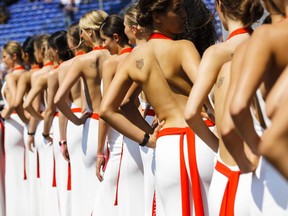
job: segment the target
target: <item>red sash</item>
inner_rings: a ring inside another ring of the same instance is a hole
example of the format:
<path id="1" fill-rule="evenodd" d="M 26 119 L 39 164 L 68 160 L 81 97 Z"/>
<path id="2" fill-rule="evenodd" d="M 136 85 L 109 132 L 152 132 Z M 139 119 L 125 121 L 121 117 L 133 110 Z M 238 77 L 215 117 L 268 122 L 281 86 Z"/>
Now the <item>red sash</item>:
<path id="1" fill-rule="evenodd" d="M 162 130 L 158 133 L 158 138 L 162 136 L 169 135 L 180 135 L 180 173 L 181 185 L 182 207 L 182 216 L 190 216 L 190 201 L 189 180 L 188 175 L 185 164 L 184 155 L 184 136 L 186 133 L 188 145 L 188 150 L 189 164 L 190 170 L 189 170 L 192 182 L 192 188 L 193 200 L 195 208 L 195 216 L 204 216 L 204 212 L 202 200 L 200 181 L 199 175 L 196 158 L 195 143 L 195 134 L 190 128 L 186 127 L 187 128 L 166 128 Z"/>
<path id="2" fill-rule="evenodd" d="M 241 171 L 233 171 L 218 161 L 217 162 L 215 168 L 215 169 L 228 178 L 228 180 L 225 191 L 223 197 L 219 215 L 222 216 L 233 216 L 234 214 L 234 207 L 236 194 L 239 180 L 240 172 Z"/>
<path id="3" fill-rule="evenodd" d="M 120 159 L 119 167 L 117 176 L 116 191 L 115 197 L 114 206 L 118 206 L 118 190 L 119 186 L 120 174 L 121 167 L 123 154 L 124 137 L 123 135 L 122 145 Z"/>
<path id="4" fill-rule="evenodd" d="M 99 118 L 99 114 L 95 113 L 94 113 L 88 118 L 92 118 L 98 120 L 99 120 L 100 116 Z"/>

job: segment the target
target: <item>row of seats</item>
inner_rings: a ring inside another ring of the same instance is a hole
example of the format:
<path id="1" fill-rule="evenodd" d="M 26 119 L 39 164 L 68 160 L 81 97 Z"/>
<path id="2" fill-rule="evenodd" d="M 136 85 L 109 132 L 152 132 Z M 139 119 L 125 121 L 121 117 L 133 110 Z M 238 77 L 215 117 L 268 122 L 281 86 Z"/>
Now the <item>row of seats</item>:
<path id="1" fill-rule="evenodd" d="M 42 1 L 29 2 L 28 0 L 19 0 L 18 3 L 10 6 L 9 9 L 11 16 L 10 21 L 6 24 L 0 25 L 0 48 L 6 43 L 11 40 L 15 40 L 21 43 L 29 36 L 37 34 L 43 34 L 45 33 L 50 34 L 56 31 L 66 29 L 64 20 L 64 16 L 61 9 L 59 7 L 59 0 L 53 0 L 53 2 L 49 3 Z M 117 13 L 128 4 L 129 4 L 131 0 L 102 0 L 103 4 L 104 10 L 109 14 Z M 99 8 L 98 0 L 90 0 L 90 3 L 81 3 L 79 6 L 79 11 L 75 15 L 76 20 L 77 20 L 88 11 Z"/>
<path id="2" fill-rule="evenodd" d="M 6 43 L 11 40 L 15 40 L 21 43 L 29 36 L 37 34 L 42 34 L 46 33 L 50 34 L 56 31 L 65 29 L 64 17 L 60 8 L 59 7 L 59 0 L 54 0 L 50 3 L 45 2 L 42 0 L 40 1 L 30 2 L 27 0 L 19 0 L 17 4 L 11 5 L 9 8 L 11 14 L 11 18 L 7 24 L 0 25 L 0 48 Z M 104 10 L 110 14 L 118 13 L 129 4 L 132 0 L 102 0 L 103 4 Z M 98 0 L 90 0 L 90 3 L 81 3 L 79 6 L 79 11 L 74 15 L 77 21 L 82 15 L 91 10 L 99 8 Z M 205 0 L 205 2 L 208 6 L 211 11 L 214 11 L 214 0 Z M 221 25 L 218 17 L 216 17 L 218 34 L 221 35 Z"/>

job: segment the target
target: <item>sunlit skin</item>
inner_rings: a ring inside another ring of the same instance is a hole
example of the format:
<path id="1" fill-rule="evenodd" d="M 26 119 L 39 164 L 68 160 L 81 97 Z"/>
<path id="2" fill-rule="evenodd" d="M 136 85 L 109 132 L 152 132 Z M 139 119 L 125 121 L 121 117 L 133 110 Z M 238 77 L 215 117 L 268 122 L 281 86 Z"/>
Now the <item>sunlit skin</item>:
<path id="1" fill-rule="evenodd" d="M 153 107 L 161 123 L 157 127 L 147 143 L 147 147 L 155 148 L 156 142 L 157 134 L 161 127 L 187 127 L 184 117 L 184 110 L 192 84 L 195 81 L 197 69 L 200 61 L 200 56 L 192 43 L 184 40 L 179 41 L 165 40 L 159 40 L 155 39 L 149 41 L 136 49 L 127 57 L 114 78 L 107 92 L 102 101 L 100 113 L 101 117 L 121 133 L 139 143 L 142 142 L 145 132 L 133 124 L 117 111 L 126 93 L 134 80 L 142 90 L 143 89 L 147 99 Z M 153 24 L 155 32 L 160 32 L 172 38 L 175 34 L 183 31 L 186 14 L 183 9 L 182 5 L 182 1 L 173 1 L 170 7 L 165 14 L 155 14 Z M 212 146 L 217 147 L 217 139 L 207 141 Z M 161 49 L 156 48 L 161 46 Z M 142 120 L 144 125 L 144 118 Z"/>
<path id="2" fill-rule="evenodd" d="M 226 41 L 225 42 L 216 44 L 208 48 L 205 52 L 201 60 L 195 84 L 192 89 L 186 106 L 185 117 L 188 124 L 197 135 L 204 140 L 208 133 L 198 126 L 197 122 L 202 118 L 201 113 L 203 104 L 207 103 L 207 97 L 212 90 L 214 96 L 216 128 L 218 129 L 219 139 L 219 153 L 222 160 L 228 165 L 235 166 L 237 161 L 241 170 L 247 172 L 256 167 L 254 165 L 252 169 L 251 161 L 255 162 L 253 155 L 249 156 L 249 161 L 243 150 L 243 140 L 236 134 L 234 134 L 229 151 L 226 147 L 228 144 L 227 139 L 225 145 L 221 136 L 220 128 L 222 127 L 222 123 L 224 118 L 231 124 L 233 119 L 227 117 L 223 114 L 230 99 L 226 97 L 230 81 L 230 70 L 231 66 L 230 62 L 235 51 L 238 47 L 250 38 L 249 32 L 237 35 Z M 220 19 L 224 27 L 230 34 L 237 29 L 244 28 L 244 24 L 239 20 L 230 18 L 225 12 L 220 2 L 216 6 Z M 221 67 L 226 64 L 224 68 Z"/>
<path id="3" fill-rule="evenodd" d="M 109 51 L 112 56 L 107 59 L 103 64 L 103 83 L 104 87 L 103 91 L 103 95 L 105 95 L 113 79 L 119 66 L 129 54 L 130 53 L 125 53 L 121 55 L 120 56 L 121 51 L 130 47 L 129 45 L 125 43 L 121 43 L 121 39 L 119 35 L 117 33 L 113 34 L 113 38 L 111 38 L 107 36 L 101 31 L 100 30 L 100 35 L 103 40 L 104 44 L 104 46 L 108 48 Z M 98 147 L 97 154 L 99 155 L 104 153 L 104 147 L 107 133 L 108 129 L 108 125 L 102 120 L 101 121 L 101 127 L 99 127 L 98 140 Z M 102 181 L 103 177 L 100 170 L 102 166 L 105 166 L 105 162 L 104 158 L 98 157 L 97 156 L 96 167 L 96 174 L 99 180 Z M 134 110 L 130 110 L 131 113 Z M 137 108 L 136 111 L 138 111 Z"/>
<path id="4" fill-rule="evenodd" d="M 83 105 L 82 99 L 83 93 L 81 86 L 81 80 L 79 79 L 72 87 L 68 98 L 64 99 L 68 102 L 70 100 L 77 107 L 82 107 Z M 57 77 L 52 77 L 51 75 L 51 82 L 56 82 L 60 84 L 60 85 L 68 74 L 69 69 L 75 60 L 75 59 L 79 58 L 79 56 L 75 56 L 75 57 L 69 60 L 64 62 L 59 66 L 57 75 L 59 76 Z M 59 122 L 60 140 L 66 140 L 67 124 L 67 120 L 66 116 L 59 112 Z M 65 159 L 69 161 L 69 155 L 67 147 L 67 145 L 63 145 L 64 149 L 62 153 Z M 72 49 L 72 51 L 76 54 L 82 51 L 81 49 Z M 59 87 L 58 85 L 56 90 L 56 87 L 55 90 L 53 100 L 55 96 Z M 70 47 L 70 49 L 75 47 L 73 46 L 68 46 Z M 48 84 L 49 86 L 49 82 L 48 80 Z"/>
<path id="5" fill-rule="evenodd" d="M 259 149 L 260 154 L 264 155 L 278 170 L 288 181 L 287 157 L 288 153 L 288 130 L 287 119 L 283 116 L 286 116 L 288 104 L 288 97 L 286 89 L 288 82 L 287 76 L 288 72 L 287 65 L 285 69 L 273 87 L 268 96 L 266 100 L 267 104 L 266 109 L 268 115 L 272 122 L 272 126 L 265 131 L 260 142 Z"/>
<path id="6" fill-rule="evenodd" d="M 16 107 L 18 109 L 19 106 L 15 106 L 15 101 L 17 89 L 17 82 L 21 74 L 22 74 L 27 71 L 24 69 L 13 71 L 13 73 L 10 73 L 6 75 L 5 79 L 6 83 L 6 87 L 4 91 L 5 98 L 8 104 L 8 106 L 6 105 L 1 112 L 1 117 L 5 119 L 8 119 L 13 112 Z M 2 52 L 2 62 L 6 65 L 7 69 L 11 69 L 19 67 L 22 64 L 15 54 L 11 55 L 8 53 L 3 49 Z M 19 117 L 25 122 L 29 120 L 24 116 L 23 109 L 22 111 L 20 111 L 23 115 Z"/>
<path id="7" fill-rule="evenodd" d="M 22 106 L 23 101 L 23 97 L 28 93 L 31 88 L 31 77 L 35 72 L 37 73 L 38 72 L 40 68 L 37 68 L 33 69 L 34 66 L 37 66 L 37 64 L 32 64 L 31 66 L 31 70 L 28 72 L 21 75 L 17 83 L 17 89 L 15 102 L 15 106 Z M 36 128 L 38 120 L 32 116 L 30 116 L 29 125 L 28 131 L 32 133 L 37 130 L 36 129 Z M 30 135 L 29 134 L 27 145 L 29 150 L 32 151 L 33 151 L 32 146 L 34 146 L 34 136 Z M 36 111 L 38 106 L 39 108 L 40 106 L 40 98 L 38 99 L 33 101 L 33 106 Z"/>
<path id="8" fill-rule="evenodd" d="M 67 72 L 70 75 L 65 77 L 55 96 L 54 101 L 56 105 L 63 114 L 72 122 L 77 125 L 84 124 L 86 120 L 92 113 L 90 112 L 99 113 L 100 102 L 102 98 L 100 88 L 102 73 L 102 65 L 105 60 L 109 55 L 109 51 L 105 49 L 103 50 L 94 50 L 84 55 L 80 56 L 75 60 Z M 81 77 L 84 83 L 85 95 L 87 100 L 87 104 L 86 111 L 80 119 L 71 111 L 69 106 L 65 101 L 72 87 Z M 86 44 L 92 47 L 102 45 L 102 41 L 96 38 L 95 34 L 92 29 L 81 30 L 81 36 L 84 40 Z M 98 64 L 94 63 L 98 61 Z"/>
<path id="9" fill-rule="evenodd" d="M 276 102 L 282 92 L 283 87 L 273 91 L 271 90 L 277 80 L 284 70 L 287 65 L 288 59 L 284 52 L 288 47 L 287 39 L 288 33 L 287 29 L 288 23 L 287 18 L 281 21 L 275 22 L 275 24 L 262 26 L 257 29 L 249 42 L 247 51 L 243 59 L 242 65 L 239 69 L 241 72 L 241 79 L 238 80 L 237 87 L 237 91 L 233 92 L 233 99 L 230 107 L 230 111 L 238 131 L 253 151 L 254 153 L 259 155 L 264 154 L 277 169 L 283 174 L 287 176 L 287 169 L 282 168 L 288 164 L 283 159 L 283 155 L 287 155 L 287 148 L 283 134 L 288 134 L 281 131 L 286 129 L 282 121 L 279 116 L 276 118 L 277 110 L 279 106 Z M 268 109 L 268 113 L 272 118 L 272 125 L 261 138 L 256 134 L 251 117 L 249 108 L 251 101 L 251 99 L 260 86 L 262 96 L 267 103 Z M 288 12 L 288 0 L 284 0 L 282 1 L 275 1 L 275 2 L 281 11 Z M 269 103 L 267 96 L 270 92 L 274 94 L 271 97 L 273 102 Z M 281 105 L 285 106 L 286 100 L 281 101 Z M 277 152 L 282 152 L 279 155 L 275 154 Z M 281 81 L 281 77 L 279 82 L 283 82 Z"/>
<path id="10" fill-rule="evenodd" d="M 264 99 L 266 98 L 275 82 L 286 66 L 288 61 L 288 56 L 286 55 L 284 50 L 288 49 L 288 43 L 286 39 L 288 35 L 287 27 L 288 25 L 288 20 L 286 19 L 279 23 L 274 25 L 268 25 L 262 26 L 256 29 L 249 42 L 247 51 L 241 68 L 241 78 L 237 83 L 237 91 L 235 91 L 231 105 L 230 110 L 233 120 L 239 132 L 248 145 L 250 146 L 254 153 L 258 154 L 258 149 L 260 138 L 256 133 L 254 129 L 249 107 L 256 90 L 260 87 Z M 276 39 L 278 43 L 274 43 Z"/>

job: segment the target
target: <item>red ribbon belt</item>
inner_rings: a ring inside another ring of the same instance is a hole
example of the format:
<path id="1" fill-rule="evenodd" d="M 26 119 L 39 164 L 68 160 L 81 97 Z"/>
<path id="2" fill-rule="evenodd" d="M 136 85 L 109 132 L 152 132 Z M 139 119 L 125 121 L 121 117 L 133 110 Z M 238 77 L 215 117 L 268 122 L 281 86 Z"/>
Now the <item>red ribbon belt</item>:
<path id="1" fill-rule="evenodd" d="M 223 197 L 219 215 L 222 216 L 233 216 L 234 214 L 234 208 L 235 200 L 238 184 L 239 181 L 240 171 L 233 171 L 218 161 L 217 162 L 215 168 L 215 169 L 228 178 L 228 180 Z"/>
<path id="2" fill-rule="evenodd" d="M 188 154 L 189 164 L 190 170 L 189 170 L 192 182 L 192 188 L 193 200 L 195 208 L 195 216 L 204 216 L 204 211 L 203 207 L 199 175 L 196 158 L 195 143 L 195 134 L 190 128 L 186 127 L 187 128 L 166 128 L 162 130 L 158 133 L 158 138 L 162 136 L 169 135 L 180 135 L 180 173 L 181 185 L 182 207 L 182 216 L 191 216 L 190 211 L 189 180 L 187 171 L 185 166 L 184 151 L 184 135 L 186 134 L 188 145 L 187 144 L 188 150 Z"/>

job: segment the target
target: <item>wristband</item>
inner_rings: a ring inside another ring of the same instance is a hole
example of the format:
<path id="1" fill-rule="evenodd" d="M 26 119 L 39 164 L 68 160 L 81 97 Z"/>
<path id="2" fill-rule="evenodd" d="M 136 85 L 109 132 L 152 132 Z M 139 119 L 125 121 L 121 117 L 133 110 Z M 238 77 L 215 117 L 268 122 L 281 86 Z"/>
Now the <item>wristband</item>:
<path id="1" fill-rule="evenodd" d="M 106 156 L 105 157 L 104 153 L 100 154 L 97 154 L 97 158 L 105 158 Z"/>
<path id="2" fill-rule="evenodd" d="M 34 136 L 35 134 L 35 132 L 27 132 L 28 135 Z"/>
<path id="3" fill-rule="evenodd" d="M 150 135 L 147 133 L 145 133 L 143 140 L 141 143 L 138 144 L 143 147 L 146 146 L 147 143 L 150 138 Z"/>
<path id="4" fill-rule="evenodd" d="M 59 146 L 66 145 L 67 145 L 67 141 L 65 140 L 60 140 L 59 142 Z"/>
<path id="5" fill-rule="evenodd" d="M 50 135 L 49 134 L 45 134 L 43 131 L 42 135 L 44 138 L 48 138 Z"/>

